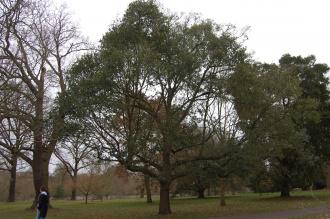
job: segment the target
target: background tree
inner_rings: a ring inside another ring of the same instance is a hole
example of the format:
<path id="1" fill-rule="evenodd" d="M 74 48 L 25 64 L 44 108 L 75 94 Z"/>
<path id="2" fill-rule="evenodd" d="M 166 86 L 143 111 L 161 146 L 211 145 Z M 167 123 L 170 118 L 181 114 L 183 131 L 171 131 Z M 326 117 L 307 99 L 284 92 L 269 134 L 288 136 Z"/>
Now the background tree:
<path id="1" fill-rule="evenodd" d="M 318 121 L 318 114 L 316 110 L 316 101 L 313 99 L 299 99 L 301 92 L 299 85 L 299 78 L 290 72 L 282 69 L 275 65 L 257 65 L 243 66 L 233 77 L 233 82 L 237 85 L 243 80 L 245 81 L 244 86 L 240 86 L 239 90 L 233 87 L 233 92 L 235 99 L 235 106 L 240 117 L 240 124 L 242 128 L 247 134 L 249 144 L 259 147 L 258 151 L 265 156 L 259 158 L 268 164 L 275 184 L 276 184 L 281 192 L 281 196 L 286 197 L 290 195 L 290 188 L 296 184 L 298 180 L 313 163 L 314 156 L 309 149 L 305 147 L 305 143 L 306 135 L 302 126 L 308 121 Z"/>
<path id="2" fill-rule="evenodd" d="M 90 160 L 93 155 L 92 151 L 93 149 L 90 144 L 88 137 L 83 131 L 79 131 L 75 133 L 65 137 L 57 146 L 55 150 L 55 156 L 59 159 L 68 175 L 71 177 L 72 183 L 71 200 L 76 200 L 77 186 L 77 179 L 79 171 L 84 169 L 90 165 Z"/>
<path id="3" fill-rule="evenodd" d="M 306 174 L 307 185 L 310 185 L 317 180 L 320 180 L 320 176 L 316 175 L 322 175 L 323 164 L 328 161 L 330 144 L 330 96 L 328 88 L 329 80 L 326 75 L 330 68 L 325 64 L 317 63 L 314 55 L 305 57 L 297 56 L 292 56 L 286 53 L 279 61 L 280 67 L 285 70 L 291 72 L 291 74 L 297 75 L 299 79 L 299 84 L 301 91 L 300 99 L 314 99 L 317 103 L 316 111 L 319 115 L 319 121 L 307 121 L 302 125 L 306 129 L 306 133 L 308 137 L 305 147 L 309 148 L 318 158 L 317 167 L 313 168 L 309 171 Z"/>
<path id="4" fill-rule="evenodd" d="M 55 8 L 46 1 L 32 0 L 25 1 L 21 0 L 16 1 L 4 0 L 0 0 L 0 7 L 0 50 L 1 74 L 2 86 L 8 90 L 22 96 L 31 108 L 32 112 L 14 106 L 8 101 L 1 102 L 0 107 L 0 115 L 2 116 L 18 119 L 32 131 L 33 135 L 33 145 L 32 158 L 24 157 L 25 160 L 31 165 L 33 170 L 35 191 L 37 197 L 41 184 L 48 186 L 48 169 L 49 161 L 59 137 L 64 123 L 64 113 L 58 108 L 54 107 L 54 91 L 61 93 L 66 91 L 65 74 L 68 59 L 78 52 L 85 48 L 85 42 L 82 41 L 77 30 L 76 26 L 71 23 L 70 18 L 64 7 Z"/>
<path id="5" fill-rule="evenodd" d="M 84 195 L 85 199 L 85 204 L 88 204 L 88 200 L 89 196 L 93 194 L 96 195 L 101 191 L 105 183 L 103 177 L 102 179 L 102 174 L 100 171 L 100 166 L 97 162 L 93 164 L 88 166 L 86 173 L 78 175 L 77 187 L 80 192 Z"/>
<path id="6" fill-rule="evenodd" d="M 137 175 L 136 173 L 136 181 L 138 185 L 137 186 L 137 190 L 141 191 L 140 192 L 140 198 L 144 198 L 145 193 L 146 195 L 146 199 L 147 203 L 152 203 L 152 199 L 151 186 L 152 180 L 149 175 L 145 175 L 145 174 L 138 173 Z"/>
<path id="7" fill-rule="evenodd" d="M 252 189 L 252 191 L 253 191 L 260 194 L 275 191 L 274 185 L 271 178 L 269 171 L 269 167 L 267 161 L 260 159 L 254 163 L 254 164 L 255 165 L 250 168 L 251 170 L 247 178 L 248 180 L 248 187 Z"/>
<path id="8" fill-rule="evenodd" d="M 4 161 L 4 168 L 0 168 L 3 170 L 9 171 L 10 175 L 10 182 L 8 198 L 8 202 L 14 202 L 15 200 L 16 177 L 16 173 L 18 168 L 19 157 L 21 153 L 25 153 L 22 151 L 30 150 L 30 132 L 18 119 L 4 118 L 6 119 L 1 119 L 0 124 L 0 155 Z"/>
<path id="9" fill-rule="evenodd" d="M 51 175 L 50 178 L 50 183 L 49 187 L 51 196 L 57 199 L 62 199 L 66 197 L 66 182 L 68 178 L 70 178 L 63 164 L 59 163 L 60 164 L 57 164 L 55 169 Z"/>
<path id="10" fill-rule="evenodd" d="M 2 157 L 3 162 L 2 169 L 10 172 L 10 183 L 8 197 L 8 202 L 15 202 L 16 173 L 18 168 L 24 168 L 20 162 L 20 167 L 18 167 L 20 157 L 29 157 L 31 149 L 32 138 L 31 137 L 31 132 L 25 124 L 17 118 L 3 117 L 0 116 L 0 157 Z M 0 101 L 10 101 L 12 105 L 25 110 L 28 111 L 29 106 L 25 104 L 21 97 L 13 92 L 6 92 L 7 84 L 2 84 L 0 91 Z"/>
<path id="11" fill-rule="evenodd" d="M 210 188 L 212 184 L 213 185 L 217 185 L 218 179 L 215 175 L 214 172 L 210 171 L 210 166 L 211 166 L 210 162 L 206 161 L 199 161 L 201 162 L 196 162 L 189 166 L 190 173 L 186 176 L 176 180 L 176 189 L 175 193 L 183 194 L 196 195 L 197 195 L 197 198 L 205 198 L 205 190 Z"/>

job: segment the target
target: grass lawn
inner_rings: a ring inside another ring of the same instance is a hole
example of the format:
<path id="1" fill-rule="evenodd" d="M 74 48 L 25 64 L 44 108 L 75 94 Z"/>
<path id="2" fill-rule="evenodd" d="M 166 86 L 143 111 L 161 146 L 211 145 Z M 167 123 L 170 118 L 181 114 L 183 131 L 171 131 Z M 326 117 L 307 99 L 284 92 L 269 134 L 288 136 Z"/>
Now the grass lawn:
<path id="1" fill-rule="evenodd" d="M 158 200 L 151 204 L 144 203 L 144 200 L 136 199 L 108 200 L 110 201 L 93 201 L 86 205 L 81 201 L 51 201 L 54 208 L 50 210 L 47 219 L 139 219 L 153 219 L 157 218 L 168 219 L 200 219 L 227 215 L 264 212 L 297 208 L 302 208 L 318 206 L 322 206 L 330 204 L 330 190 L 313 192 L 296 192 L 292 193 L 292 197 L 288 199 L 284 199 L 278 198 L 278 193 L 261 195 L 251 193 L 239 194 L 235 196 L 227 196 L 227 207 L 220 207 L 218 198 L 208 198 L 201 200 L 193 198 L 173 199 L 171 203 L 173 214 L 169 216 L 163 216 L 161 217 L 157 215 L 158 205 Z M 31 219 L 35 217 L 35 211 L 25 210 L 32 202 L 18 202 L 16 203 L 0 203 L 0 219 Z M 317 219 L 330 218 L 325 216 Z M 309 219 L 308 217 L 303 219 Z"/>
<path id="2" fill-rule="evenodd" d="M 326 214 L 322 215 L 315 215 L 300 217 L 294 217 L 288 219 L 330 219 L 330 214 Z"/>
<path id="3" fill-rule="evenodd" d="M 330 214 L 326 214 L 326 215 L 315 216 L 315 215 L 303 217 L 298 217 L 288 218 L 291 219 L 330 219 Z"/>

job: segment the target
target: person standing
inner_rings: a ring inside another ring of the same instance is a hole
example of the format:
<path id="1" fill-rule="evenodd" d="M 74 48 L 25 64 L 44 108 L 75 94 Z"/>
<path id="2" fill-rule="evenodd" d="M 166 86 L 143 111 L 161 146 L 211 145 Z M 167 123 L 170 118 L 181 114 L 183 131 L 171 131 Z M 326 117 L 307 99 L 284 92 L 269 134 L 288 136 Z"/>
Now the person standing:
<path id="1" fill-rule="evenodd" d="M 49 201 L 49 195 L 45 186 L 41 186 L 40 191 L 39 198 L 38 196 L 37 211 L 37 215 L 36 219 L 46 219 L 48 209 Z"/>

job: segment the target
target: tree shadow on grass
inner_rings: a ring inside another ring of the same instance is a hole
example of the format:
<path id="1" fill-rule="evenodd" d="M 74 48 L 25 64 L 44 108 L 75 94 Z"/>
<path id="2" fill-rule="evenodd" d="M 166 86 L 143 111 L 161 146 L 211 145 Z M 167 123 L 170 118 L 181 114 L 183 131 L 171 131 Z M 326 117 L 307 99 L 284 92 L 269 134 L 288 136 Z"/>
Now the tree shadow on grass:
<path id="1" fill-rule="evenodd" d="M 220 200 L 220 196 L 212 196 L 203 198 L 191 197 L 177 197 L 171 199 L 174 200 L 176 202 L 193 201 L 205 201 Z M 235 195 L 229 195 L 225 197 L 226 199 L 227 200 L 239 198 L 240 198 L 245 196 Z"/>
<path id="2" fill-rule="evenodd" d="M 302 196 L 297 196 L 283 197 L 277 196 L 279 197 L 262 197 L 256 198 L 256 201 L 271 201 L 269 202 L 278 201 L 312 201 L 320 197 L 315 197 L 311 196 L 301 195 Z"/>

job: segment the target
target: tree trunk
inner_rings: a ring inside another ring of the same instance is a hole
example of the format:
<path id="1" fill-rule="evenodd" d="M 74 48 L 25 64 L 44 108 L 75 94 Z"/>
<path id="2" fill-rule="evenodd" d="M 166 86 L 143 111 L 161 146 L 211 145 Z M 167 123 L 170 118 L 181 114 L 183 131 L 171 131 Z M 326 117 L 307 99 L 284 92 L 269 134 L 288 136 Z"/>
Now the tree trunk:
<path id="1" fill-rule="evenodd" d="M 85 204 L 88 204 L 88 198 L 89 194 L 87 192 L 85 195 Z"/>
<path id="2" fill-rule="evenodd" d="M 145 186 L 147 198 L 147 203 L 152 203 L 151 191 L 150 184 L 150 176 L 146 175 L 144 175 Z"/>
<path id="3" fill-rule="evenodd" d="M 71 196 L 71 200 L 76 200 L 76 196 L 77 184 L 77 173 L 75 172 L 72 178 L 72 185 Z"/>
<path id="4" fill-rule="evenodd" d="M 220 182 L 220 205 L 222 206 L 226 206 L 225 195 L 226 184 L 225 179 L 221 179 Z"/>
<path id="5" fill-rule="evenodd" d="M 231 178 L 230 180 L 230 184 L 231 194 L 234 195 L 236 194 L 235 187 L 235 178 Z"/>
<path id="6" fill-rule="evenodd" d="M 326 180 L 326 184 L 327 188 L 330 188 L 330 164 L 325 164 L 325 171 L 324 172 Z"/>
<path id="7" fill-rule="evenodd" d="M 218 194 L 217 186 L 215 184 L 213 187 L 213 195 L 215 196 L 219 195 Z"/>
<path id="8" fill-rule="evenodd" d="M 16 183 L 16 179 L 17 163 L 17 156 L 13 154 L 11 162 L 10 177 L 10 182 L 8 198 L 8 202 L 15 202 L 15 197 Z"/>
<path id="9" fill-rule="evenodd" d="M 33 173 L 33 177 L 35 192 L 35 198 L 31 208 L 36 208 L 37 200 L 38 202 L 38 197 L 40 192 L 40 188 L 42 185 L 46 187 L 48 192 L 48 184 L 49 172 L 48 167 L 49 169 L 49 163 L 50 157 L 44 150 L 43 152 L 39 151 L 38 153 L 34 153 L 33 155 L 33 159 L 32 163 L 33 163 L 32 167 Z"/>
<path id="10" fill-rule="evenodd" d="M 198 198 L 201 199 L 205 198 L 204 192 L 205 190 L 205 188 L 199 188 L 198 191 Z"/>
<path id="11" fill-rule="evenodd" d="M 207 189 L 207 196 L 211 196 L 211 189 L 210 184 Z"/>
<path id="12" fill-rule="evenodd" d="M 73 183 L 71 194 L 71 200 L 74 200 L 72 201 L 76 200 L 76 179 Z"/>
<path id="13" fill-rule="evenodd" d="M 226 206 L 225 196 L 225 192 L 221 190 L 220 204 L 222 206 Z"/>
<path id="14" fill-rule="evenodd" d="M 145 194 L 144 189 L 144 187 L 142 186 L 139 188 L 140 192 L 140 198 L 143 199 L 144 197 L 144 192 Z"/>
<path id="15" fill-rule="evenodd" d="M 281 188 L 281 197 L 290 197 L 290 191 L 289 184 L 288 183 L 284 183 Z"/>
<path id="16" fill-rule="evenodd" d="M 164 215 L 171 214 L 170 203 L 170 182 L 160 182 L 160 197 L 159 210 L 159 214 Z"/>

